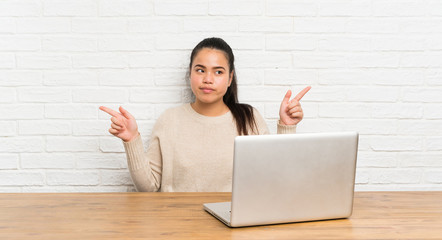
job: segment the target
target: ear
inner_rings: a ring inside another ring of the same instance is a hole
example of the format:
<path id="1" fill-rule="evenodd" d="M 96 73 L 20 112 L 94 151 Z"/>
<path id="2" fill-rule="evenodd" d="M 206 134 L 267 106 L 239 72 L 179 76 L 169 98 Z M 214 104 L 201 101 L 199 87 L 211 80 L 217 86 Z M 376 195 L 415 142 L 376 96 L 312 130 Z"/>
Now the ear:
<path id="1" fill-rule="evenodd" d="M 234 72 L 233 70 L 230 74 L 229 78 L 229 82 L 228 86 L 230 87 L 231 84 L 233 79 Z"/>

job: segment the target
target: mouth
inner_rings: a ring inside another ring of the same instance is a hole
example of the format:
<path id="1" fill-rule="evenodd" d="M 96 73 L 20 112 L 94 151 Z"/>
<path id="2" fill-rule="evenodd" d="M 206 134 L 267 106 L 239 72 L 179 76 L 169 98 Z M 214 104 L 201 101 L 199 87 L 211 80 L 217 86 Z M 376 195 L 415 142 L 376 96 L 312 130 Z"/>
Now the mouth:
<path id="1" fill-rule="evenodd" d="M 201 91 L 205 93 L 210 93 L 214 91 L 214 89 L 210 88 L 200 88 Z"/>

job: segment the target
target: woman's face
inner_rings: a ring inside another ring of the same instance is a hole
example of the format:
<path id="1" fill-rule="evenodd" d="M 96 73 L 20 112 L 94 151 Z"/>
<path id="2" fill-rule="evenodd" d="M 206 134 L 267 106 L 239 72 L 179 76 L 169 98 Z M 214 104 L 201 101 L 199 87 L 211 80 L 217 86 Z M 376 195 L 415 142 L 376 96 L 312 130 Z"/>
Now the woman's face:
<path id="1" fill-rule="evenodd" d="M 218 49 L 202 48 L 194 58 L 190 71 L 190 80 L 191 88 L 196 98 L 196 103 L 211 104 L 216 104 L 223 103 L 223 97 L 231 83 L 233 72 L 229 75 L 229 66 L 228 61 L 223 51 L 217 50 Z"/>

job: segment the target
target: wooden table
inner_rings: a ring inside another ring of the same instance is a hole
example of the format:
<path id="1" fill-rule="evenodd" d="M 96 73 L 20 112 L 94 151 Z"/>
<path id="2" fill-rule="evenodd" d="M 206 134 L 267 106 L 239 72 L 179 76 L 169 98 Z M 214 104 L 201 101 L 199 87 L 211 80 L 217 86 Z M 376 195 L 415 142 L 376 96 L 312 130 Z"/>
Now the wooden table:
<path id="1" fill-rule="evenodd" d="M 353 216 L 347 219 L 275 225 L 230 229 L 203 210 L 202 204 L 208 202 L 230 201 L 230 193 L 32 193 L 0 194 L 0 239 L 212 239 L 375 239 L 442 239 L 442 192 L 357 192 L 355 195 Z"/>

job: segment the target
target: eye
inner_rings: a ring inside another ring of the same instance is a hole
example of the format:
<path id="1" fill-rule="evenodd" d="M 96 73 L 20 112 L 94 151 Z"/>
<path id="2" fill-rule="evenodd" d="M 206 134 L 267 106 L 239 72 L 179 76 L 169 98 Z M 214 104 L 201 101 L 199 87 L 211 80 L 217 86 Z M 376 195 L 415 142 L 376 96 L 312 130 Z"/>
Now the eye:
<path id="1" fill-rule="evenodd" d="M 215 73 L 219 75 L 224 73 L 221 71 L 216 71 Z"/>
<path id="2" fill-rule="evenodd" d="M 205 71 L 202 69 L 196 69 L 196 72 L 203 73 Z"/>

